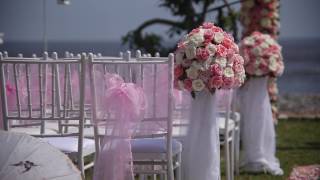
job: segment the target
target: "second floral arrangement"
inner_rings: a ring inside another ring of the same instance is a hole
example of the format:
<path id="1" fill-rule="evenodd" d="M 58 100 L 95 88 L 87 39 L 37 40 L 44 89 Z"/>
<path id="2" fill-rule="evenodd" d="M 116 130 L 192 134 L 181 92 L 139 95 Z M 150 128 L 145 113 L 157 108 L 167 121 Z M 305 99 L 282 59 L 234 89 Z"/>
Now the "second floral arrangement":
<path id="1" fill-rule="evenodd" d="M 263 76 L 267 75 L 275 77 L 281 76 L 284 70 L 284 65 L 282 56 L 281 51 L 281 46 L 269 35 L 258 32 L 255 32 L 243 39 L 240 44 L 240 51 L 244 58 L 245 62 L 245 69 L 247 74 L 253 76 Z"/>
<path id="2" fill-rule="evenodd" d="M 232 36 L 225 32 L 219 27 L 216 26 L 212 23 L 204 23 L 203 25 L 193 30 L 179 42 L 175 55 L 175 67 L 174 71 L 176 88 L 181 89 L 185 89 L 193 94 L 196 92 L 205 91 L 213 93 L 217 89 L 229 89 L 239 87 L 245 80 L 244 60 L 239 54 L 239 49 Z"/>

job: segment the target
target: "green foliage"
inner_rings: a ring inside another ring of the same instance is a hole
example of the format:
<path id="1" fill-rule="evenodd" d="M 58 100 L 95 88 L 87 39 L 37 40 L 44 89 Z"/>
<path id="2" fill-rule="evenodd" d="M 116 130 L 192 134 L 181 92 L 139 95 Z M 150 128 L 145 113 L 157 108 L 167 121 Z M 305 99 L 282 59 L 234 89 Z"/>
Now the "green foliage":
<path id="1" fill-rule="evenodd" d="M 155 52 L 159 52 L 163 55 L 167 55 L 169 51 L 170 52 L 174 51 L 175 47 L 171 47 L 164 44 L 163 40 L 164 38 L 157 34 L 153 33 L 144 32 L 148 27 L 156 25 L 161 25 L 169 27 L 167 33 L 166 31 L 166 36 L 171 39 L 175 37 L 181 37 L 182 34 L 185 34 L 197 27 L 207 20 L 208 14 L 213 12 L 217 12 L 217 18 L 215 24 L 217 24 L 224 29 L 232 33 L 237 40 L 238 31 L 237 26 L 238 13 L 234 11 L 231 7 L 231 5 L 239 3 L 241 0 L 230 3 L 226 0 L 223 0 L 224 4 L 220 6 L 215 6 L 219 0 L 159 0 L 160 2 L 159 7 L 165 8 L 169 10 L 173 16 L 177 16 L 181 20 L 173 21 L 175 20 L 163 19 L 157 18 L 148 20 L 144 22 L 134 30 L 127 33 L 122 39 L 124 44 L 128 44 L 130 48 L 135 49 L 140 49 L 146 52 L 154 54 Z"/>

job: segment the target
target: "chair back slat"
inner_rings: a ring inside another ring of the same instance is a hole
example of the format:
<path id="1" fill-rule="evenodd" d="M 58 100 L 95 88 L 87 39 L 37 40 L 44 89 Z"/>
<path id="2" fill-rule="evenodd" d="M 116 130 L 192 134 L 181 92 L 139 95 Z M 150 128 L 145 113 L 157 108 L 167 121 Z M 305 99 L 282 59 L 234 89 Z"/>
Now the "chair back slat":
<path id="1" fill-rule="evenodd" d="M 27 81 L 26 79 L 27 87 L 27 99 L 28 103 L 27 107 L 29 116 L 30 119 L 32 116 L 32 100 L 31 87 L 30 85 L 31 81 L 30 70 L 30 66 L 29 64 L 25 64 L 25 69 L 26 77 Z"/>
<path id="2" fill-rule="evenodd" d="M 18 88 L 15 88 L 16 98 L 17 103 L 18 115 L 21 116 L 21 107 L 20 94 L 20 90 L 19 92 Z M 15 87 L 19 87 L 20 87 L 18 79 L 19 79 L 19 76 L 17 70 L 17 64 L 14 64 L 13 67 L 14 79 Z M 7 64 L 7 69 L 10 69 L 8 68 L 9 64 Z M 7 78 L 8 82 L 9 80 L 9 78 Z M 8 76 L 9 77 L 9 73 L 7 74 Z"/>

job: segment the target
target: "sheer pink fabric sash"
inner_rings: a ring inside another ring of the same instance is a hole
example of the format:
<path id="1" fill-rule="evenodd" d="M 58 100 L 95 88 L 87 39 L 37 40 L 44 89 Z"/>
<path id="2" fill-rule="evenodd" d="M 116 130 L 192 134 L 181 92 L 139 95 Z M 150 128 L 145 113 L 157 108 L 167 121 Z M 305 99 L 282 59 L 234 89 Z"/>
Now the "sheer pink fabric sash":
<path id="1" fill-rule="evenodd" d="M 105 77 L 108 88 L 105 93 L 105 97 L 104 97 L 106 112 L 114 116 L 114 126 L 111 133 L 105 136 L 102 143 L 99 156 L 96 161 L 94 172 L 94 180 L 134 180 L 132 162 L 131 141 L 132 129 L 137 125 L 144 115 L 146 107 L 146 102 L 145 95 L 142 88 L 132 83 L 125 83 L 121 77 L 115 74 L 106 74 Z M 99 122 L 95 122 L 97 125 Z"/>

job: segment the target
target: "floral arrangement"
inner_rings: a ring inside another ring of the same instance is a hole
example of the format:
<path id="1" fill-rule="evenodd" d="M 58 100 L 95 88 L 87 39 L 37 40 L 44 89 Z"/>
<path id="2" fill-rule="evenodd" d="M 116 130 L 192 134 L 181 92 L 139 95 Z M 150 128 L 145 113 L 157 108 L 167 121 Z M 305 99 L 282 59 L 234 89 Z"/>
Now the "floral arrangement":
<path id="1" fill-rule="evenodd" d="M 243 39 L 240 44 L 240 50 L 245 60 L 245 69 L 247 74 L 253 76 L 262 76 L 269 75 L 275 77 L 282 75 L 284 69 L 284 65 L 282 60 L 281 47 L 270 35 L 259 33 L 261 32 L 254 32 L 249 36 Z"/>
<path id="2" fill-rule="evenodd" d="M 278 35 L 279 27 L 280 29 L 279 14 L 279 0 L 243 0 L 242 2 L 240 19 L 242 23 L 244 26 L 244 30 L 243 35 L 246 36 L 250 35 L 252 32 L 257 31 L 269 34 L 275 37 Z"/>
<path id="3" fill-rule="evenodd" d="M 195 92 L 205 91 L 213 93 L 217 89 L 229 89 L 238 87 L 243 84 L 245 79 L 244 60 L 239 54 L 239 49 L 232 36 L 225 32 L 219 27 L 216 26 L 212 23 L 203 23 L 203 25 L 193 30 L 182 39 L 178 44 L 177 50 L 175 52 L 175 64 L 174 73 L 175 87 L 179 89 L 184 89 L 190 92 L 194 98 Z"/>

